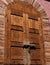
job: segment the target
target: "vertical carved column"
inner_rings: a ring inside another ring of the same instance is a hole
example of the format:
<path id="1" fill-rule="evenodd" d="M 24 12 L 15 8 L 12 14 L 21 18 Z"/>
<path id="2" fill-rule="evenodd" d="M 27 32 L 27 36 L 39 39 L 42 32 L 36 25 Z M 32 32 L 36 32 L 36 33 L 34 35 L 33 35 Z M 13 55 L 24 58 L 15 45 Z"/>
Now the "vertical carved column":
<path id="1" fill-rule="evenodd" d="M 10 12 L 11 13 L 9 9 L 7 9 L 6 12 L 6 22 L 5 29 L 6 27 L 5 31 L 6 30 L 5 34 L 6 34 L 5 38 L 6 36 L 5 45 L 5 61 L 4 59 L 5 63 L 4 61 L 5 64 L 10 64 L 10 43 L 11 45 L 10 39 L 10 35 L 11 31 L 10 30 L 10 26 L 11 22 L 9 21 L 11 21 L 10 17 L 11 19 L 10 14 L 11 16 Z"/>
<path id="2" fill-rule="evenodd" d="M 23 23 L 24 27 L 23 25 L 24 34 L 24 38 L 25 38 L 23 42 L 23 43 L 26 47 L 28 45 L 29 47 L 29 26 L 28 19 L 28 15 L 27 14 L 23 14 L 24 19 Z M 30 59 L 29 48 L 24 48 L 24 65 L 30 65 Z"/>
<path id="3" fill-rule="evenodd" d="M 45 61 L 44 63 L 45 60 L 43 60 L 44 58 L 44 47 L 43 36 L 42 27 L 42 23 L 40 18 L 38 18 L 39 30 L 39 35 L 40 33 L 39 38 L 39 39 L 40 51 L 41 49 L 40 54 L 42 65 L 45 65 Z"/>

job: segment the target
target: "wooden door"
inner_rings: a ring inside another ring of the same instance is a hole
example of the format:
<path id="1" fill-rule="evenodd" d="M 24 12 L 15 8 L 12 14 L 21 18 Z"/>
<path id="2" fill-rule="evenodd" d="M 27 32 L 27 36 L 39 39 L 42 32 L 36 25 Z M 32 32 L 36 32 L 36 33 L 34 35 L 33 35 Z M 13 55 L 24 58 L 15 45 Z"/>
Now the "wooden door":
<path id="1" fill-rule="evenodd" d="M 7 61 L 6 59 L 5 63 L 9 64 L 13 64 L 16 65 L 14 64 L 19 65 L 37 65 L 35 64 L 40 65 L 42 65 L 41 54 L 40 50 L 41 51 L 40 43 L 41 45 L 40 40 L 40 31 L 39 24 L 39 20 L 35 18 L 35 19 L 31 17 L 27 14 L 17 15 L 13 14 L 9 14 L 8 18 L 9 16 L 8 21 L 6 25 L 7 29 L 5 30 L 7 30 L 6 35 L 7 33 L 7 37 L 6 41 L 7 39 L 6 43 L 6 47 L 7 45 L 6 50 L 6 55 Z"/>

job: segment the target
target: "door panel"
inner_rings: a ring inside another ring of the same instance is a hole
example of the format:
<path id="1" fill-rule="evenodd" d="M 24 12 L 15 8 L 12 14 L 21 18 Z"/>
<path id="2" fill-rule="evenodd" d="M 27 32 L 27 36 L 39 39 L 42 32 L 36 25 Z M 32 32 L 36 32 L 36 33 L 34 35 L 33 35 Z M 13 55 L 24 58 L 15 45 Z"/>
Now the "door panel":
<path id="1" fill-rule="evenodd" d="M 22 51 L 23 53 L 23 48 L 17 47 L 13 46 L 15 47 L 12 46 L 11 51 L 11 59 L 14 59 L 12 60 L 16 59 L 20 60 L 18 59 L 23 59 L 23 55 Z"/>
<path id="2" fill-rule="evenodd" d="M 39 49 L 35 51 L 36 50 L 33 50 L 29 51 L 32 53 L 30 53 L 32 61 L 34 59 L 39 59 L 40 61 L 40 50 Z M 37 54 L 37 52 L 38 52 L 38 53 Z"/>
<path id="3" fill-rule="evenodd" d="M 11 31 L 11 41 L 18 41 L 19 35 L 18 31 L 13 31 L 15 30 Z"/>
<path id="4" fill-rule="evenodd" d="M 23 32 L 17 31 L 12 30 L 11 33 L 11 41 L 14 41 L 23 42 Z"/>
<path id="5" fill-rule="evenodd" d="M 23 17 L 12 15 L 11 16 L 11 25 L 15 25 L 22 26 L 23 24 L 23 22 L 21 22 L 23 18 Z"/>

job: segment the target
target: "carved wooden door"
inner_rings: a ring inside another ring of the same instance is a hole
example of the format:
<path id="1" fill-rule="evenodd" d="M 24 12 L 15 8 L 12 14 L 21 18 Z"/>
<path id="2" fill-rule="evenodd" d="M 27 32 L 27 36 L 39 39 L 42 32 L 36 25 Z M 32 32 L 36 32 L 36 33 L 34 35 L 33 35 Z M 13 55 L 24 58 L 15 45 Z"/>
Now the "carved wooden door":
<path id="1" fill-rule="evenodd" d="M 6 63 L 9 64 L 13 64 L 16 65 L 14 64 L 19 65 L 37 65 L 35 64 L 39 65 L 42 65 L 41 55 L 40 50 L 41 52 L 40 45 L 40 38 L 39 25 L 40 24 L 38 19 L 30 17 L 28 14 L 24 14 L 20 15 L 11 14 L 9 19 L 11 19 L 7 21 L 9 22 L 9 21 L 11 22 L 6 24 L 7 26 L 7 48 L 6 57 L 7 55 L 6 59 L 7 57 Z"/>

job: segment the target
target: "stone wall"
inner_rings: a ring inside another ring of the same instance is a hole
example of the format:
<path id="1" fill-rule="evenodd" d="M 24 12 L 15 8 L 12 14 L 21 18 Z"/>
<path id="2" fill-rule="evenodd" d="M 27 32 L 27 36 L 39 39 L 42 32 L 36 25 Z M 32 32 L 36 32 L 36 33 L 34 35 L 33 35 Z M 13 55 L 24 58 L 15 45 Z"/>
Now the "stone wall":
<path id="1" fill-rule="evenodd" d="M 44 41 L 45 53 L 45 57 L 46 65 L 50 65 L 50 2 L 43 0 L 37 0 L 38 3 L 42 6 L 43 6 L 43 7 L 47 14 L 49 18 L 48 24 L 45 20 L 44 24 L 45 22 L 45 25 L 43 25 L 43 31 Z"/>

